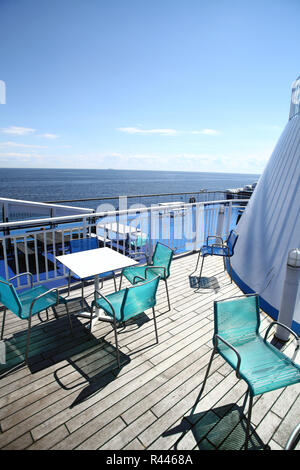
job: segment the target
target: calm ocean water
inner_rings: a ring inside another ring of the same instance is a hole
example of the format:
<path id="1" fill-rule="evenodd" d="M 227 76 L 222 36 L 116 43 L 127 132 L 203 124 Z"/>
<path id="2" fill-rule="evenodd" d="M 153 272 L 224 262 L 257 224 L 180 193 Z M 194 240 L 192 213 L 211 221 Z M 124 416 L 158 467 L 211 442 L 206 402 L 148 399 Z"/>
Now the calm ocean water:
<path id="1" fill-rule="evenodd" d="M 122 195 L 131 195 L 178 192 L 191 192 L 203 189 L 214 190 L 225 190 L 231 188 L 238 188 L 257 181 L 260 175 L 250 174 L 183 172 L 116 170 L 46 169 L 2 169 L 0 171 L 0 197 L 37 201 L 41 202 L 100 197 L 110 197 Z M 71 203 L 69 204 L 78 206 L 96 208 L 100 202 L 94 201 Z M 173 197 L 168 197 L 169 202 Z"/>

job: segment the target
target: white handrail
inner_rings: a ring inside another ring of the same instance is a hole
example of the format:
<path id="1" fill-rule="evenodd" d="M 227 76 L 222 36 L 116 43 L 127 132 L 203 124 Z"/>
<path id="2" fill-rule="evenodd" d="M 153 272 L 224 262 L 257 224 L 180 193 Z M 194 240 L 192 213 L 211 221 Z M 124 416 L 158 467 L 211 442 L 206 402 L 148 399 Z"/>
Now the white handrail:
<path id="1" fill-rule="evenodd" d="M 20 233 L 4 233 L 0 238 L 0 248 L 2 247 L 2 261 L 6 279 L 10 272 L 15 270 L 17 275 L 25 268 L 30 272 L 30 266 L 34 267 L 35 277 L 34 283 L 42 283 L 66 278 L 68 274 L 65 267 L 61 266 L 56 259 L 59 245 L 63 254 L 68 246 L 68 240 L 89 235 L 97 236 L 104 246 L 110 246 L 119 251 L 130 254 L 136 253 L 141 249 L 151 257 L 152 251 L 157 240 L 167 241 L 171 248 L 177 251 L 185 252 L 199 249 L 209 231 L 210 236 L 215 234 L 218 226 L 219 205 L 224 206 L 225 215 L 227 219 L 226 228 L 224 223 L 223 237 L 227 235 L 230 228 L 229 219 L 234 204 L 236 211 L 245 200 L 225 200 L 206 202 L 169 204 L 169 206 L 155 206 L 143 208 L 104 212 L 46 219 L 40 219 L 33 221 L 19 221 L 0 224 L 0 229 L 27 227 L 31 225 L 45 226 L 38 230 L 30 230 Z M 130 218 L 127 231 L 127 238 L 118 227 L 122 226 L 119 215 L 135 215 L 134 219 Z M 54 227 L 53 224 L 64 221 L 78 222 L 71 226 Z M 112 216 L 116 217 L 115 222 L 116 226 L 113 233 L 112 226 Z M 136 226 L 140 228 L 140 232 L 136 232 Z M 106 221 L 103 217 L 107 217 Z"/>
<path id="2" fill-rule="evenodd" d="M 91 213 L 49 218 L 17 221 L 8 222 L 0 223 L 0 230 L 12 227 L 16 227 L 34 225 L 46 225 L 50 223 L 57 223 L 65 221 L 68 222 L 74 220 L 90 218 L 98 218 L 107 216 L 120 215 L 140 213 L 144 213 L 150 211 L 162 210 L 162 206 L 157 205 L 143 208 L 139 208 L 122 210 L 106 211 Z M 233 204 L 248 203 L 248 199 L 227 199 L 229 200 L 209 201 L 205 202 L 187 203 L 178 203 L 178 205 L 173 204 L 169 206 L 164 206 L 163 208 L 166 212 L 168 209 L 173 210 L 177 208 L 181 208 L 182 209 L 193 206 L 215 205 L 222 204 Z"/>

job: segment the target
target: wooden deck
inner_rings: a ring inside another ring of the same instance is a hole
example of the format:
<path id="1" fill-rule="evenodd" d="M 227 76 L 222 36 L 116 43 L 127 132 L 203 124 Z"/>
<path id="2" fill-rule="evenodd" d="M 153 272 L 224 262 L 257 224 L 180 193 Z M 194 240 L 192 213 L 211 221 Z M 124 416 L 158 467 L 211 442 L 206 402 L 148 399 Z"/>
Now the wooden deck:
<path id="1" fill-rule="evenodd" d="M 222 259 L 215 257 L 206 259 L 203 275 L 209 283 L 196 292 L 189 275 L 194 269 L 197 254 L 177 258 L 173 261 L 169 286 L 172 309 L 168 311 L 164 282 L 159 287 L 156 310 L 160 343 L 156 344 L 151 311 L 146 312 L 119 332 L 122 367 L 117 369 L 113 333 L 110 325 L 98 321 L 90 336 L 84 326 L 85 320 L 73 316 L 74 337 L 70 337 L 64 306 L 57 309 L 60 318 L 47 323 L 33 322 L 30 366 L 13 367 L 21 364 L 20 353 L 25 344 L 27 323 L 8 313 L 5 334 L 7 349 L 7 365 L 2 367 L 0 386 L 0 448 L 14 450 L 28 449 L 33 450 L 59 449 L 146 450 L 238 449 L 242 446 L 244 437 L 244 417 L 242 407 L 247 385 L 238 380 L 230 367 L 219 356 L 214 360 L 211 373 L 200 402 L 198 396 L 212 349 L 213 319 L 213 301 L 241 294 L 239 289 L 223 271 Z M 256 398 L 252 416 L 253 437 L 250 448 L 260 449 L 267 445 L 273 450 L 284 448 L 290 434 L 300 420 L 299 386 L 291 386 Z M 72 293 L 75 300 L 69 304 L 74 312 L 79 306 L 79 290 Z M 113 281 L 109 280 L 104 283 L 104 293 L 113 292 Z M 266 328 L 271 320 L 262 312 L 262 330 Z M 293 344 L 287 344 L 286 353 L 293 351 Z M 92 293 L 92 285 L 85 288 L 85 294 Z M 200 420 L 190 431 L 188 424 Z"/>

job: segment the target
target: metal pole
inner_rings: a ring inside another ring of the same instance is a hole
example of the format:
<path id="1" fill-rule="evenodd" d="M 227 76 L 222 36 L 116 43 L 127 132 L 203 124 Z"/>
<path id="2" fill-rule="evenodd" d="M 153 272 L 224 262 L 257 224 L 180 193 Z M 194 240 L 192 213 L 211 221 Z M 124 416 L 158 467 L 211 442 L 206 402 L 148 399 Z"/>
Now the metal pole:
<path id="1" fill-rule="evenodd" d="M 283 324 L 290 328 L 291 328 L 294 315 L 296 308 L 297 296 L 300 280 L 300 249 L 297 248 L 290 251 L 288 255 L 285 280 L 283 290 L 280 309 L 278 318 L 278 322 Z M 279 340 L 286 342 L 289 338 L 289 332 L 278 325 L 275 335 Z"/>

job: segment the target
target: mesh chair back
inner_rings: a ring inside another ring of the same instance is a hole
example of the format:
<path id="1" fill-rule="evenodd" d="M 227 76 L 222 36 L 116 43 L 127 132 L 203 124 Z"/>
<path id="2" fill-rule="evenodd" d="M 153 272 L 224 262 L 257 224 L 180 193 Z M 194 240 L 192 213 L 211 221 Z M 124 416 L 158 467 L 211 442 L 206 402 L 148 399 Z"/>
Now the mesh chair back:
<path id="1" fill-rule="evenodd" d="M 234 344 L 236 340 L 243 341 L 247 341 L 257 335 L 260 323 L 259 304 L 259 300 L 257 295 L 248 296 L 214 302 L 214 319 L 215 333 L 219 335 L 232 344 Z"/>
<path id="2" fill-rule="evenodd" d="M 170 266 L 173 256 L 173 250 L 159 242 L 157 242 L 154 253 L 152 259 L 153 266 L 162 266 L 166 268 L 166 277 L 168 278 L 170 274 Z M 160 277 L 164 278 L 163 272 L 162 272 Z"/>
<path id="3" fill-rule="evenodd" d="M 70 249 L 71 253 L 74 253 L 82 251 L 95 249 L 98 248 L 98 242 L 96 237 L 91 237 L 89 238 L 83 238 L 70 240 Z"/>
<path id="4" fill-rule="evenodd" d="M 122 305 L 121 310 L 121 321 L 125 321 L 133 316 L 137 315 L 141 313 L 150 308 L 154 307 L 156 303 L 156 294 L 159 282 L 160 277 L 158 276 L 153 279 L 149 281 L 144 283 L 140 283 L 133 287 L 127 288 Z"/>
<path id="5" fill-rule="evenodd" d="M 229 247 L 229 252 L 231 257 L 234 253 L 234 248 L 238 238 L 238 234 L 233 230 L 232 229 L 226 241 L 227 246 Z"/>
<path id="6" fill-rule="evenodd" d="M 22 306 L 16 291 L 13 285 L 4 280 L 1 276 L 0 278 L 0 301 L 3 305 L 14 313 L 18 316 L 21 317 L 22 311 Z"/>

